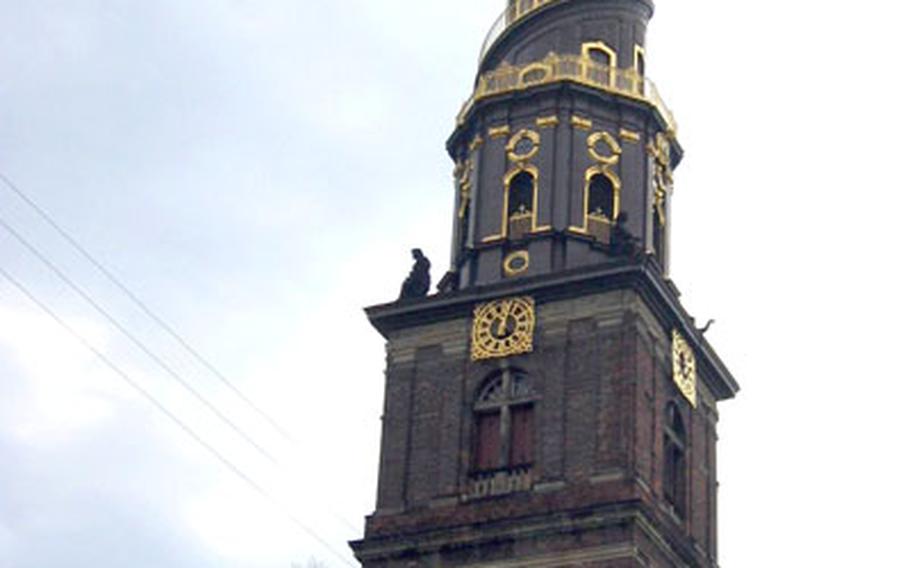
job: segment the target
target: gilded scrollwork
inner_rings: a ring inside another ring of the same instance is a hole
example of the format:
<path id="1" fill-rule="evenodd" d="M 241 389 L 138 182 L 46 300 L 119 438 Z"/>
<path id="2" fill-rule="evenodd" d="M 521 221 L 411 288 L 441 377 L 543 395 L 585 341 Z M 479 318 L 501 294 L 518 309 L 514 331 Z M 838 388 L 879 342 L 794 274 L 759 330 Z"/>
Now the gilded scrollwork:
<path id="1" fill-rule="evenodd" d="M 603 164 L 614 165 L 618 163 L 623 150 L 614 137 L 609 132 L 601 131 L 590 135 L 587 140 L 587 144 L 588 152 L 592 159 Z"/>
<path id="2" fill-rule="evenodd" d="M 474 168 L 473 159 L 469 159 L 462 161 L 457 164 L 454 172 L 455 182 L 459 192 L 459 201 L 458 218 L 463 219 L 466 214 L 471 201 L 472 187 L 472 177 Z"/>
<path id="3" fill-rule="evenodd" d="M 653 206 L 661 227 L 666 226 L 668 220 L 666 208 L 668 196 L 673 192 L 673 175 L 670 144 L 669 138 L 663 133 L 658 133 L 652 143 L 648 145 L 648 151 L 652 158 L 653 168 Z"/>
<path id="4" fill-rule="evenodd" d="M 540 149 L 540 135 L 535 131 L 528 129 L 522 129 L 513 136 L 506 145 L 507 156 L 511 162 L 522 164 L 536 156 Z"/>

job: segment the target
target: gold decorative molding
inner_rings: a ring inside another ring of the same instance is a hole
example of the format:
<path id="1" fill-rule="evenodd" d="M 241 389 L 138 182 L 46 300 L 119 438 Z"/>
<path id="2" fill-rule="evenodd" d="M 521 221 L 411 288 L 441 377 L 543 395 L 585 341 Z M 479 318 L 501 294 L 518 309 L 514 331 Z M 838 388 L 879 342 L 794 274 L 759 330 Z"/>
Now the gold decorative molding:
<path id="1" fill-rule="evenodd" d="M 516 276 L 525 272 L 530 268 L 530 253 L 526 250 L 522 250 L 513 252 L 506 257 L 503 262 L 503 270 L 506 275 L 512 277 Z"/>
<path id="2" fill-rule="evenodd" d="M 654 142 L 648 145 L 648 150 L 661 166 L 667 167 L 671 165 L 671 148 L 670 141 L 671 135 L 660 132 L 655 135 Z"/>
<path id="3" fill-rule="evenodd" d="M 508 136 L 510 134 L 511 130 L 509 125 L 502 125 L 504 126 L 493 127 L 489 128 L 488 132 L 488 136 L 492 139 L 504 137 Z"/>
<path id="4" fill-rule="evenodd" d="M 620 138 L 626 141 L 637 143 L 641 142 L 641 137 L 640 133 L 633 131 L 625 129 L 620 129 L 619 134 Z"/>
<path id="5" fill-rule="evenodd" d="M 494 301 L 476 306 L 474 313 L 474 320 L 472 332 L 472 360 L 476 361 L 509 356 L 532 352 L 535 323 L 535 300 L 531 297 L 515 297 Z"/>
<path id="6" fill-rule="evenodd" d="M 523 162 L 531 159 L 539 152 L 540 146 L 540 135 L 535 131 L 528 129 L 523 129 L 518 132 L 511 138 L 506 146 L 507 155 L 510 161 L 515 162 Z M 519 147 L 521 142 L 527 140 L 529 145 L 526 151 Z"/>
<path id="7" fill-rule="evenodd" d="M 571 116 L 571 125 L 575 128 L 589 130 L 593 127 L 593 120 L 589 119 L 575 115 Z"/>
<path id="8" fill-rule="evenodd" d="M 589 155 L 596 161 L 605 164 L 614 165 L 618 163 L 622 152 L 622 148 L 611 134 L 605 131 L 601 131 L 592 134 L 588 137 L 587 144 Z M 610 154 L 606 154 L 599 151 L 599 145 L 604 144 L 610 152 Z"/>
<path id="9" fill-rule="evenodd" d="M 476 150 L 482 145 L 484 141 L 482 137 L 478 134 L 470 143 L 468 148 L 470 152 L 474 152 Z"/>
<path id="10" fill-rule="evenodd" d="M 557 115 L 552 115 L 550 116 L 540 117 L 536 119 L 536 124 L 539 128 L 556 127 L 559 123 L 559 119 Z"/>

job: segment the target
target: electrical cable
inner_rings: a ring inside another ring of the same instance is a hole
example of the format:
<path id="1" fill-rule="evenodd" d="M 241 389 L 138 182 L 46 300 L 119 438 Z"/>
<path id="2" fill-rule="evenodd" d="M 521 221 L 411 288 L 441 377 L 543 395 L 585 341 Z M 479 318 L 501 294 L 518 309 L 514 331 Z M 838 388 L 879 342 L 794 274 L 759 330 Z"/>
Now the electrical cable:
<path id="1" fill-rule="evenodd" d="M 0 181 L 34 211 L 72 247 L 154 322 L 181 345 L 188 353 L 215 376 L 288 441 L 300 449 L 300 443 L 284 429 L 278 422 L 259 407 L 210 362 L 206 359 L 166 322 L 156 314 L 134 293 L 43 209 L 6 175 L 0 172 Z M 244 432 L 165 363 L 160 357 L 153 353 L 149 349 L 67 276 L 42 253 L 0 216 L 0 224 L 18 241 L 132 342 L 171 376 L 188 390 L 217 416 L 282 471 L 288 474 L 275 457 Z M 341 515 L 331 512 L 334 517 L 351 530 L 357 532 L 359 529 Z"/>
<path id="2" fill-rule="evenodd" d="M 0 225 L 34 256 L 40 261 L 78 295 L 162 369 L 189 392 L 233 431 L 274 464 L 278 466 L 278 461 L 272 454 L 253 439 L 196 389 L 159 356 L 153 352 L 140 340 L 128 330 L 104 308 L 100 305 L 96 301 L 8 223 L 4 218 L 0 215 Z"/>
<path id="3" fill-rule="evenodd" d="M 204 357 L 183 338 L 172 326 L 159 316 L 128 287 L 98 260 L 67 231 L 58 223 L 50 215 L 4 174 L 0 172 L 0 180 L 16 195 L 34 211 L 73 248 L 144 313 L 177 342 L 198 362 L 209 371 L 234 393 L 239 398 L 281 435 L 287 440 L 298 446 L 297 440 L 271 416 L 257 405 L 208 360 Z"/>
<path id="4" fill-rule="evenodd" d="M 346 557 L 332 546 L 322 537 L 298 518 L 266 490 L 203 438 L 136 381 L 89 341 L 82 336 L 51 308 L 31 292 L 29 289 L 0 265 L 0 274 L 42 311 L 59 325 L 136 391 L 211 454 L 221 463 L 251 487 L 262 497 L 282 512 L 300 529 L 346 565 L 356 568 Z"/>

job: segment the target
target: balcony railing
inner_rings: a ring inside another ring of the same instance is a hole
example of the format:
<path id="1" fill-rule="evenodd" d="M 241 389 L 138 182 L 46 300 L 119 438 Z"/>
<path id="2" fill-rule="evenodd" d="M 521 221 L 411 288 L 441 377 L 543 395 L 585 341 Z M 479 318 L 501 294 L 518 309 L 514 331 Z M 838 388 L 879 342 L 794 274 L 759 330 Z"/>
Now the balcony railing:
<path id="1" fill-rule="evenodd" d="M 566 81 L 570 81 L 609 93 L 648 103 L 656 109 L 666 122 L 670 130 L 676 131 L 677 125 L 672 113 L 659 94 L 654 83 L 642 76 L 633 68 L 624 69 L 600 64 L 587 57 L 579 55 L 563 55 L 551 54 L 544 59 L 524 66 L 503 65 L 494 70 L 484 74 L 479 78 L 474 94 L 463 106 L 458 116 L 459 124 L 463 123 L 476 102 L 485 98 L 501 94 L 518 91 L 537 86 Z"/>
<path id="2" fill-rule="evenodd" d="M 496 20 L 489 31 L 483 43 L 479 58 L 481 60 L 498 37 L 513 24 L 539 8 L 560 0 L 509 0 L 507 8 Z"/>
<path id="3" fill-rule="evenodd" d="M 471 476 L 467 490 L 463 496 L 463 500 L 470 500 L 503 495 L 531 490 L 533 486 L 533 480 L 530 466 L 519 466 L 511 468 L 490 471 L 478 472 Z"/>

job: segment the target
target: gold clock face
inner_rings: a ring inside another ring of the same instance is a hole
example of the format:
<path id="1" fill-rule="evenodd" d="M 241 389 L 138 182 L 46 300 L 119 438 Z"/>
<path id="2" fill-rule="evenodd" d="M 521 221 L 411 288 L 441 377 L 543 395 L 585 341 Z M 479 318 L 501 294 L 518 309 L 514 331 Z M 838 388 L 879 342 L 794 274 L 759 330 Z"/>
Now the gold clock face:
<path id="1" fill-rule="evenodd" d="M 694 352 L 685 339 L 678 330 L 674 330 L 672 338 L 673 374 L 675 383 L 683 395 L 690 403 L 693 407 L 697 407 L 697 375 L 696 362 Z"/>
<path id="2" fill-rule="evenodd" d="M 472 336 L 472 359 L 477 360 L 504 357 L 533 351 L 533 336 L 535 321 L 535 305 L 532 297 L 518 297 L 499 300 L 480 305 L 475 308 Z"/>

